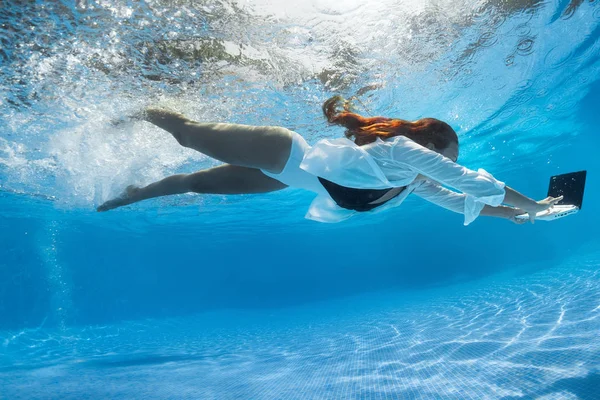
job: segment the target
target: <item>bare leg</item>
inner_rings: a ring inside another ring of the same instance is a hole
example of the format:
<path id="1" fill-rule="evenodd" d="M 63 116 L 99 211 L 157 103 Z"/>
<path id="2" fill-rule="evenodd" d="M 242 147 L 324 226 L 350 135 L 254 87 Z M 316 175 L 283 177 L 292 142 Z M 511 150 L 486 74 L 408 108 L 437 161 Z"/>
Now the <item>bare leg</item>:
<path id="1" fill-rule="evenodd" d="M 229 164 L 265 170 L 276 174 L 282 171 L 289 157 L 292 141 L 292 133 L 285 128 L 274 126 L 256 126 L 222 123 L 202 123 L 193 121 L 178 113 L 162 109 L 148 108 L 141 114 L 141 118 L 156 125 L 172 134 L 179 143 L 183 146 L 194 149 L 208 156 Z"/>
<path id="2" fill-rule="evenodd" d="M 285 189 L 286 185 L 265 175 L 257 169 L 231 165 L 224 165 L 188 174 L 173 175 L 142 188 L 129 186 L 121 196 L 106 202 L 98 207 L 97 211 L 105 211 L 151 198 L 169 195 L 191 192 L 206 194 L 244 194 L 265 193 Z"/>

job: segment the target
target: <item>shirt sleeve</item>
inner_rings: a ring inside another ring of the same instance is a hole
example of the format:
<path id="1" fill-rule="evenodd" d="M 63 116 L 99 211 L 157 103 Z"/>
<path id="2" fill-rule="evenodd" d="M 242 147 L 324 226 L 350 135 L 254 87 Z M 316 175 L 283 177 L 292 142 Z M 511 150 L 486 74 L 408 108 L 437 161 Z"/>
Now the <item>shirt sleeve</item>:
<path id="1" fill-rule="evenodd" d="M 389 161 L 397 165 L 408 168 L 444 185 L 457 189 L 465 194 L 465 202 L 470 203 L 466 206 L 474 206 L 474 203 L 482 203 L 481 208 L 486 204 L 493 206 L 498 206 L 503 202 L 505 195 L 505 184 L 497 180 L 485 170 L 481 169 L 474 171 L 458 164 L 440 154 L 426 148 L 407 138 L 399 137 L 400 139 L 390 143 Z"/>
<path id="2" fill-rule="evenodd" d="M 468 195 L 461 193 L 454 192 L 435 183 L 427 181 L 424 181 L 423 183 L 415 187 L 412 193 L 436 205 L 459 214 L 464 214 L 464 225 L 468 225 L 476 219 L 485 205 L 484 203 L 476 202 L 467 202 Z"/>

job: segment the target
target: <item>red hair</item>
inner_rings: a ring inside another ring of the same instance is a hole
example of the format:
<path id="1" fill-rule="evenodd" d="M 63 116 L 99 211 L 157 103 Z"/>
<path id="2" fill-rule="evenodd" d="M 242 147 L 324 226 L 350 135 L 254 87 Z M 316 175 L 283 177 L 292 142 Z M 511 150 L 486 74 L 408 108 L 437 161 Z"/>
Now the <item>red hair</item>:
<path id="1" fill-rule="evenodd" d="M 374 142 L 378 137 L 383 140 L 397 136 L 404 135 L 424 147 L 432 142 L 436 149 L 445 149 L 453 143 L 458 144 L 458 137 L 454 130 L 445 122 L 432 118 L 424 118 L 413 122 L 404 120 L 381 117 L 364 117 L 358 114 L 350 112 L 348 103 L 340 96 L 334 96 L 323 103 L 323 111 L 329 123 L 343 126 L 347 129 L 345 133 L 346 137 L 353 140 L 356 144 L 360 146 Z M 343 112 L 338 111 L 337 106 L 343 101 Z"/>

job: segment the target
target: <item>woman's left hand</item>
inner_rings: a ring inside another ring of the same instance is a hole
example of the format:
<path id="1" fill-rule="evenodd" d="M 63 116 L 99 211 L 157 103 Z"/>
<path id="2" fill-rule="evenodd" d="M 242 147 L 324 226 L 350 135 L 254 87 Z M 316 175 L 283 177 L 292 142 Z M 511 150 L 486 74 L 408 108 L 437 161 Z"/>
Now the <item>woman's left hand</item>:
<path id="1" fill-rule="evenodd" d="M 520 215 L 525 215 L 528 213 L 527 212 L 523 210 L 518 208 L 506 207 L 506 209 L 507 219 L 516 224 L 524 224 L 530 221 L 529 218 L 515 218 Z"/>

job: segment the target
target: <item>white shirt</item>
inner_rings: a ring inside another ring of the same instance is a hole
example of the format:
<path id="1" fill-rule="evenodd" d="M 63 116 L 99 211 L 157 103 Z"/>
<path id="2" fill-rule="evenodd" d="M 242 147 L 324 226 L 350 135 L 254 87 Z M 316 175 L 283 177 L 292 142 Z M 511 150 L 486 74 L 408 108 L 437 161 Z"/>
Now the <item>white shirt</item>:
<path id="1" fill-rule="evenodd" d="M 407 187 L 398 196 L 371 211 L 378 212 L 400 205 L 411 192 L 435 204 L 465 216 L 465 226 L 475 220 L 485 205 L 496 206 L 501 205 L 505 195 L 504 184 L 482 169 L 474 171 L 455 163 L 449 159 L 416 143 L 405 136 L 397 136 L 384 141 L 378 138 L 374 143 L 358 147 L 352 140 L 344 138 L 329 140 L 322 140 L 305 153 L 300 168 L 311 174 L 350 188 L 383 189 L 393 187 Z M 337 222 L 351 217 L 358 212 L 339 207 L 331 197 L 320 193 L 309 208 L 306 218 L 322 222 Z M 445 188 L 440 185 L 451 187 L 463 193 L 457 193 Z M 420 174 L 430 180 L 415 180 Z"/>

